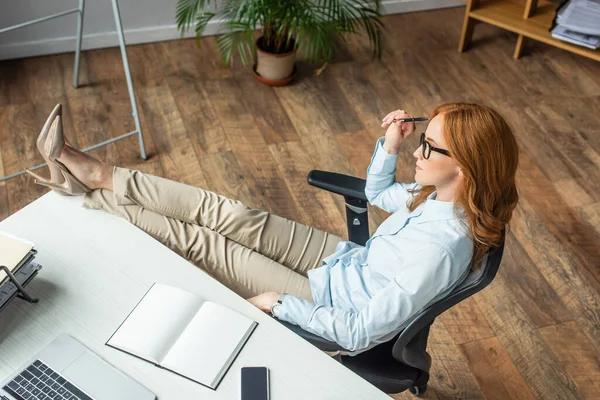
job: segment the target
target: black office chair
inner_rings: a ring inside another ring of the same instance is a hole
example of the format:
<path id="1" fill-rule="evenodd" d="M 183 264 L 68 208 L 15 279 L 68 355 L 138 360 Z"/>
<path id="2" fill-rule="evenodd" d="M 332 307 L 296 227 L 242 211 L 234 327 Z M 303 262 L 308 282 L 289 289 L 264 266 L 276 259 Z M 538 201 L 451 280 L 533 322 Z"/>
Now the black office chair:
<path id="1" fill-rule="evenodd" d="M 387 394 L 402 392 L 407 389 L 413 394 L 420 395 L 426 391 L 431 363 L 431 358 L 426 349 L 430 327 L 436 317 L 449 308 L 486 287 L 496 275 L 503 255 L 504 242 L 498 247 L 490 250 L 484 258 L 481 268 L 471 272 L 460 285 L 453 290 L 447 297 L 431 305 L 417 314 L 405 329 L 390 341 L 380 344 L 369 350 L 352 357 L 337 354 L 336 359 L 341 363 Z M 345 196 L 346 210 L 349 238 L 353 242 L 364 245 L 369 238 L 367 204 L 367 200 L 364 191 L 366 181 L 359 178 L 328 172 L 315 170 L 310 172 L 308 179 L 309 184 Z M 323 351 L 345 350 L 336 343 L 331 342 L 284 321 L 279 321 L 284 325 Z"/>

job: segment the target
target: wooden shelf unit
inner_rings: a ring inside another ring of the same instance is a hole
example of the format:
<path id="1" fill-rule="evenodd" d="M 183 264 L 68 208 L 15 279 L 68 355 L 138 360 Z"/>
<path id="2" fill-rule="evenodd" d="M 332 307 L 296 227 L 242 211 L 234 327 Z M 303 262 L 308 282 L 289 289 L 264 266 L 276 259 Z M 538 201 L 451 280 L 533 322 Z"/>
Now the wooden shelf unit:
<path id="1" fill-rule="evenodd" d="M 558 5 L 546 0 L 527 0 L 523 3 L 516 0 L 468 0 L 467 4 L 459 48 L 459 53 L 467 50 L 471 42 L 475 25 L 480 22 L 491 24 L 518 34 L 518 38 L 513 56 L 517 60 L 522 54 L 526 37 L 567 50 L 586 57 L 600 61 L 600 49 L 594 50 L 559 40 L 552 37 L 549 30 Z"/>

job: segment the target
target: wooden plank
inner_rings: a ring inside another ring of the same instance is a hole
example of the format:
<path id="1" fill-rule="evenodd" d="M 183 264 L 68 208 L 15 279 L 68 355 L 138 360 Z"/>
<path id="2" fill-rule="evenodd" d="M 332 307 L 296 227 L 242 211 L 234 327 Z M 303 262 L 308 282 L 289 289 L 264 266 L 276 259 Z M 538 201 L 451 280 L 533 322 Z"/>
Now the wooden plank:
<path id="1" fill-rule="evenodd" d="M 338 143 L 323 111 L 321 100 L 312 90 L 311 86 L 305 81 L 299 81 L 293 85 L 280 88 L 276 93 L 301 139 L 302 144 L 314 162 L 314 169 L 336 172 L 349 175 L 354 175 L 353 168 Z M 345 214 L 345 206 L 342 196 L 332 195 L 340 213 Z"/>
<path id="2" fill-rule="evenodd" d="M 309 185 L 306 180 L 307 175 L 312 169 L 313 162 L 310 156 L 299 142 L 288 142 L 270 145 L 269 149 L 275 161 L 279 166 L 286 183 L 302 216 L 304 224 L 311 226 L 326 232 L 334 234 L 343 238 L 347 237 L 346 219 L 345 214 L 340 213 L 331 197 L 326 191 Z"/>
<path id="3" fill-rule="evenodd" d="M 526 152 L 535 160 L 543 164 L 543 173 L 548 180 L 555 181 L 567 180 L 573 178 L 573 174 L 570 168 L 565 164 L 563 159 L 544 133 L 540 131 L 539 126 L 524 110 L 527 105 L 520 100 L 516 100 L 509 104 L 489 99 L 488 104 L 501 112 L 504 118 L 508 121 L 518 121 L 519 129 L 515 129 L 514 123 L 510 123 L 520 148 L 521 153 Z"/>
<path id="4" fill-rule="evenodd" d="M 9 201 L 7 187 L 7 183 L 7 181 L 0 182 L 0 221 L 6 219 L 10 214 Z M 0 126 L 4 126 L 8 113 L 13 112 L 8 109 L 12 106 L 8 106 L 0 105 Z M 3 154 L 2 156 L 4 145 L 0 149 L 0 176 L 4 177 L 8 175 L 5 171 L 4 167 Z M 7 135 L 8 130 L 0 129 L 0 144 L 4 143 L 5 139 L 4 136 Z"/>
<path id="5" fill-rule="evenodd" d="M 565 110 L 556 110 L 544 104 L 537 104 L 535 108 L 526 106 L 525 110 L 530 117 L 538 124 L 549 128 L 541 128 L 541 130 L 557 150 L 558 154 L 569 168 L 575 181 L 588 193 L 597 201 L 600 200 L 600 185 L 596 183 L 600 181 L 600 157 L 596 151 L 592 148 L 584 137 L 576 129 L 572 129 L 572 122 L 563 117 Z"/>
<path id="6" fill-rule="evenodd" d="M 538 329 L 544 339 L 564 368 L 577 384 L 584 398 L 589 399 L 597 398 L 600 393 L 600 358 L 597 353 L 589 350 L 593 346 L 575 321 Z"/>
<path id="7" fill-rule="evenodd" d="M 551 96 L 543 95 L 539 93 L 530 95 L 530 104 L 538 104 L 551 111 L 550 116 L 542 115 L 537 118 L 543 128 L 549 124 L 554 123 L 553 119 L 557 117 L 560 118 L 556 123 L 568 132 L 574 132 L 577 140 L 583 141 L 582 145 L 584 149 L 589 148 L 597 153 L 597 150 L 600 146 L 600 126 L 598 126 L 596 116 L 600 111 L 600 96 L 589 96 L 581 97 L 575 89 L 566 92 L 563 87 L 562 92 L 570 93 L 570 99 L 566 101 L 555 96 Z M 569 67 L 573 69 L 578 69 L 578 64 L 573 62 L 569 63 L 567 61 L 565 67 Z M 597 71 L 600 73 L 600 66 Z M 551 125 L 550 129 L 555 129 Z M 581 82 L 582 85 L 587 82 Z"/>
<path id="8" fill-rule="evenodd" d="M 532 400 L 536 398 L 528 386 L 523 380 L 519 372 L 499 340 L 495 337 L 462 344 L 461 347 L 469 362 L 469 366 L 485 395 L 486 399 L 491 400 L 507 400 L 509 399 Z"/>
<path id="9" fill-rule="evenodd" d="M 21 72 L 27 74 L 28 98 L 31 99 L 53 98 L 64 96 L 65 94 L 61 71 L 56 58 L 34 57 L 23 64 L 24 68 Z"/>
<path id="10" fill-rule="evenodd" d="M 381 120 L 390 112 L 399 108 L 404 108 L 410 112 L 411 104 L 400 104 L 398 96 L 402 94 L 402 87 L 397 91 L 380 91 L 370 82 L 382 83 L 389 88 L 395 86 L 390 72 L 386 70 L 385 65 L 380 64 L 373 68 L 369 68 L 369 64 L 341 63 L 329 67 L 336 81 L 344 95 L 352 105 L 366 131 L 374 138 L 382 137 L 385 133 L 385 129 L 381 128 Z M 374 97 L 373 93 L 382 93 Z"/>
<path id="11" fill-rule="evenodd" d="M 439 399 L 484 399 L 485 397 L 478 383 L 469 369 L 468 361 L 459 348 L 453 340 L 445 326 L 440 320 L 436 320 L 431 327 L 428 344 L 428 351 L 432 358 L 432 365 L 430 373 L 430 380 L 428 386 L 428 390 L 433 390 Z"/>
<path id="12" fill-rule="evenodd" d="M 68 53 L 51 56 L 56 58 L 56 61 L 62 74 L 62 82 L 64 94 L 67 98 L 77 98 L 81 99 L 88 95 L 96 93 L 97 79 L 95 72 L 91 68 L 90 57 L 94 51 L 86 51 L 81 53 L 80 57 L 79 72 L 78 87 L 74 88 L 74 53 Z M 114 63 L 119 61 L 112 60 Z"/>
<path id="13" fill-rule="evenodd" d="M 514 296 L 508 289 L 503 280 L 496 278 L 486 289 L 475 295 L 476 300 L 483 313 L 487 318 L 499 341 L 503 346 L 527 384 L 538 398 L 581 399 L 581 394 L 573 380 L 568 376 L 551 352 Z"/>
<path id="14" fill-rule="evenodd" d="M 0 221 L 6 218 L 11 214 L 9 194 L 7 186 L 9 181 L 0 182 Z M 4 165 L 3 149 L 10 149 L 10 140 L 8 136 L 9 131 L 5 129 L 0 129 L 0 173 L 2 177 L 10 175 L 6 171 Z M 6 105 L 0 105 L 0 126 L 6 126 L 8 119 L 14 111 L 13 110 L 14 106 Z"/>
<path id="15" fill-rule="evenodd" d="M 519 241 L 523 248 L 559 297 L 569 313 L 577 320 L 595 347 L 595 351 L 600 353 L 600 317 L 597 312 L 600 307 L 600 294 L 594 289 L 574 258 L 550 231 L 546 225 L 536 215 L 532 207 L 526 199 L 521 199 L 511 222 L 511 232 Z"/>
<path id="16" fill-rule="evenodd" d="M 407 390 L 403 392 L 395 394 L 391 394 L 390 397 L 395 400 L 414 400 L 415 398 L 416 397 Z M 419 396 L 419 398 L 428 399 L 432 399 L 436 400 L 441 399 L 437 394 L 435 390 L 435 388 L 428 387 L 428 388 L 425 394 Z"/>
<path id="17" fill-rule="evenodd" d="M 264 209 L 267 205 L 261 198 L 257 196 L 254 190 L 248 187 L 244 174 L 236 159 L 234 154 L 229 150 L 224 152 L 208 154 L 199 158 L 200 165 L 203 171 L 211 172 L 206 174 L 207 184 L 206 189 L 214 192 L 234 200 L 242 201 L 245 205 L 261 209 Z"/>
<path id="18" fill-rule="evenodd" d="M 198 47 L 195 39 L 188 39 L 177 41 L 189 55 L 196 68 L 197 74 L 197 79 L 200 81 L 206 80 L 223 79 L 234 77 L 230 67 L 223 64 L 220 53 L 218 50 L 216 43 L 217 36 L 210 37 L 204 37 Z"/>
<path id="19" fill-rule="evenodd" d="M 542 273 L 536 267 L 513 234 L 509 232 L 501 266 L 498 273 L 502 278 L 521 306 L 524 311 L 536 327 L 542 327 L 572 320 L 573 316 L 566 308 L 560 298 L 549 284 Z"/>
<path id="20" fill-rule="evenodd" d="M 599 236 L 600 234 L 600 202 L 576 208 L 578 212 L 587 223 L 590 226 L 596 231 Z"/>
<path id="21" fill-rule="evenodd" d="M 311 95 L 311 102 L 319 105 L 322 117 L 332 133 L 351 132 L 362 130 L 363 126 L 352 106 L 341 91 L 333 76 L 332 72 L 327 69 L 322 74 L 305 81 L 305 87 Z M 280 88 L 277 93 L 279 94 L 285 88 Z"/>
<path id="22" fill-rule="evenodd" d="M 594 203 L 594 200 L 587 191 L 582 188 L 574 179 L 566 179 L 552 183 L 558 193 L 562 198 L 567 205 L 572 208 L 580 207 Z"/>
<path id="23" fill-rule="evenodd" d="M 88 51 L 86 55 L 89 70 L 92 81 L 89 83 L 96 87 L 96 86 L 103 85 L 110 81 L 117 79 L 125 79 L 125 75 L 123 63 L 119 46 L 105 49 Z"/>
<path id="24" fill-rule="evenodd" d="M 242 98 L 247 109 L 253 114 L 255 122 L 259 129 L 266 143 L 269 144 L 300 140 L 289 118 L 278 99 L 275 93 L 276 89 L 260 83 L 250 74 L 243 74 L 242 76 L 236 75 L 236 79 L 243 94 Z"/>
<path id="25" fill-rule="evenodd" d="M 165 77 L 175 76 L 196 77 L 198 76 L 198 71 L 196 67 L 196 59 L 195 61 L 196 52 L 193 52 L 188 43 L 190 41 L 167 41 L 163 42 L 157 43 L 157 47 L 162 60 L 163 60 L 163 73 Z"/>
<path id="26" fill-rule="evenodd" d="M 0 61 L 0 105 L 14 105 L 28 103 L 29 95 L 28 90 L 26 90 L 27 84 L 27 75 L 23 73 L 24 62 L 18 59 L 16 60 L 12 60 Z"/>
<path id="27" fill-rule="evenodd" d="M 3 173 L 9 175 L 19 172 L 37 162 L 35 146 L 39 127 L 34 122 L 35 110 L 30 103 L 11 106 L 6 106 L 2 115 L 1 125 L 11 127 L 1 135 L 0 149 L 2 153 Z M 22 175 L 5 182 L 8 199 L 8 208 L 11 213 L 18 211 L 48 190 L 34 184 L 33 179 L 26 175 Z"/>
<path id="28" fill-rule="evenodd" d="M 140 91 L 141 107 L 144 114 L 144 121 L 143 128 L 147 135 L 151 135 L 154 141 L 157 153 L 166 178 L 174 180 L 194 186 L 206 187 L 206 180 L 199 164 L 198 159 L 187 135 L 185 127 L 178 110 L 172 94 L 168 86 L 163 85 L 154 87 L 146 88 Z"/>
<path id="29" fill-rule="evenodd" d="M 102 142 L 110 138 L 107 133 L 110 124 L 109 105 L 103 102 L 98 90 L 96 88 L 93 93 L 88 94 L 84 97 L 68 97 L 68 104 L 63 113 L 72 115 L 73 131 L 65 129 L 64 134 L 66 138 L 81 149 L 83 149 Z M 99 159 L 115 164 L 119 163 L 119 154 L 114 144 L 95 149 L 89 152 L 89 154 Z"/>
<path id="30" fill-rule="evenodd" d="M 120 54 L 111 53 L 113 57 L 101 57 L 92 53 L 89 60 L 90 65 L 89 70 L 91 75 L 97 83 L 93 86 L 105 106 L 107 121 L 105 128 L 106 138 L 114 138 L 136 130 L 135 122 L 132 115 L 132 108 L 124 72 L 121 67 L 121 74 L 118 74 L 118 67 L 113 78 L 104 76 L 104 72 L 116 68 L 110 64 L 114 64 L 116 60 L 121 60 Z M 114 147 L 119 156 L 119 165 L 130 168 L 137 167 L 145 163 L 159 163 L 152 136 L 142 130 L 148 160 L 142 160 L 138 136 L 134 135 L 110 145 Z M 144 171 L 161 171 L 161 167 L 157 165 L 147 167 L 143 167 Z M 141 120 L 144 115 L 138 102 L 138 111 Z M 136 92 L 138 101 L 141 95 Z"/>
<path id="31" fill-rule="evenodd" d="M 600 286 L 600 272 L 590 260 L 600 260 L 600 241 L 591 228 L 580 219 L 579 215 L 567 206 L 535 162 L 530 157 L 527 152 L 522 152 L 520 158 L 520 167 L 518 171 L 519 185 L 522 190 L 522 194 L 532 206 L 548 228 L 555 236 L 576 259 L 581 267 L 581 271 L 585 273 L 593 286 L 598 290 Z"/>
<path id="32" fill-rule="evenodd" d="M 437 318 L 443 322 L 446 328 L 456 344 L 461 344 L 480 340 L 496 336 L 495 334 L 475 301 L 473 297 L 469 297 L 451 308 Z"/>
<path id="33" fill-rule="evenodd" d="M 135 89 L 146 87 L 150 87 L 159 86 L 164 84 L 165 76 L 164 71 L 160 68 L 152 67 L 158 65 L 162 66 L 165 61 L 158 45 L 128 45 L 127 48 L 131 74 Z"/>
<path id="34" fill-rule="evenodd" d="M 252 116 L 241 99 L 241 95 L 239 87 L 234 79 L 225 79 L 223 80 L 207 81 L 202 85 L 209 100 L 219 117 L 228 141 L 240 167 L 244 170 L 249 187 L 254 189 L 258 197 L 264 197 L 268 205 L 267 210 L 277 215 L 301 222 L 301 216 L 271 154 Z"/>
<path id="35" fill-rule="evenodd" d="M 201 156 L 207 154 L 226 151 L 230 151 L 231 147 L 218 117 L 207 96 L 202 89 L 202 84 L 194 78 L 174 75 L 166 79 L 183 120 L 189 137 L 195 150 L 197 155 Z"/>
<path id="36" fill-rule="evenodd" d="M 343 63 L 329 66 L 336 81 L 344 95 L 352 105 L 356 113 L 366 132 L 373 137 L 382 137 L 381 119 L 391 111 L 397 108 L 398 106 L 394 99 L 389 98 L 393 96 L 372 96 L 376 89 L 371 85 L 362 65 L 354 63 Z"/>
<path id="37" fill-rule="evenodd" d="M 352 174 L 352 167 L 343 153 L 333 134 L 335 133 L 331 128 L 332 121 L 327 120 L 328 112 L 324 110 L 322 99 L 314 92 L 314 88 L 308 81 L 299 81 L 293 85 L 280 88 L 276 93 L 296 130 L 303 144 L 315 163 L 314 169 L 328 170 L 346 174 Z M 339 133 L 343 132 L 339 127 L 335 130 Z"/>
<path id="38" fill-rule="evenodd" d="M 600 83 L 596 77 L 600 72 L 600 63 L 583 58 L 569 52 L 557 51 L 552 53 L 548 52 L 543 55 L 544 61 L 554 73 L 556 77 L 562 81 L 573 91 L 580 94 L 583 98 L 597 96 L 600 91 Z M 570 108 L 572 104 L 572 98 L 568 102 L 562 101 L 565 107 Z M 590 68 L 586 70 L 586 66 Z"/>

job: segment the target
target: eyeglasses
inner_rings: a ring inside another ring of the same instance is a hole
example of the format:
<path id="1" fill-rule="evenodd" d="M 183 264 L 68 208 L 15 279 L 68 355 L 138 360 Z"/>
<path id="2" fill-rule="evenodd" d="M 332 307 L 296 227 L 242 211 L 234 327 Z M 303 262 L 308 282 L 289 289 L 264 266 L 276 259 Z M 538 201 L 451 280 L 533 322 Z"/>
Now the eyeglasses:
<path id="1" fill-rule="evenodd" d="M 432 145 L 425 139 L 426 137 L 425 133 L 423 132 L 420 137 L 420 144 L 422 147 L 422 151 L 423 157 L 428 160 L 431 154 L 431 150 L 447 156 L 450 157 L 450 152 L 444 149 L 439 148 L 435 147 Z"/>

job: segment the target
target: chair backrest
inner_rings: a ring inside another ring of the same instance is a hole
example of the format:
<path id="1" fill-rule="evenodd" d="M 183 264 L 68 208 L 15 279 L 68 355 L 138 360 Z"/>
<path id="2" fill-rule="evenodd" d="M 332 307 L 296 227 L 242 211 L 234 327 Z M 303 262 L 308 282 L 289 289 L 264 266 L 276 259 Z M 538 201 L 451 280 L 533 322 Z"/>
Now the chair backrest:
<path id="1" fill-rule="evenodd" d="M 504 249 L 504 240 L 499 247 L 490 249 L 483 258 L 481 267 L 470 272 L 464 280 L 447 296 L 418 313 L 410 323 L 399 335 L 392 349 L 392 354 L 395 359 L 405 362 L 410 365 L 415 363 L 406 359 L 409 358 L 413 360 L 418 359 L 419 355 L 415 355 L 407 354 L 405 350 L 411 341 L 425 329 L 428 334 L 429 327 L 437 316 L 448 309 L 461 301 L 485 288 L 494 278 L 499 268 L 501 262 Z M 427 335 L 423 335 L 426 337 L 420 339 L 425 341 L 424 345 L 420 346 L 423 353 L 425 344 L 426 346 Z"/>

